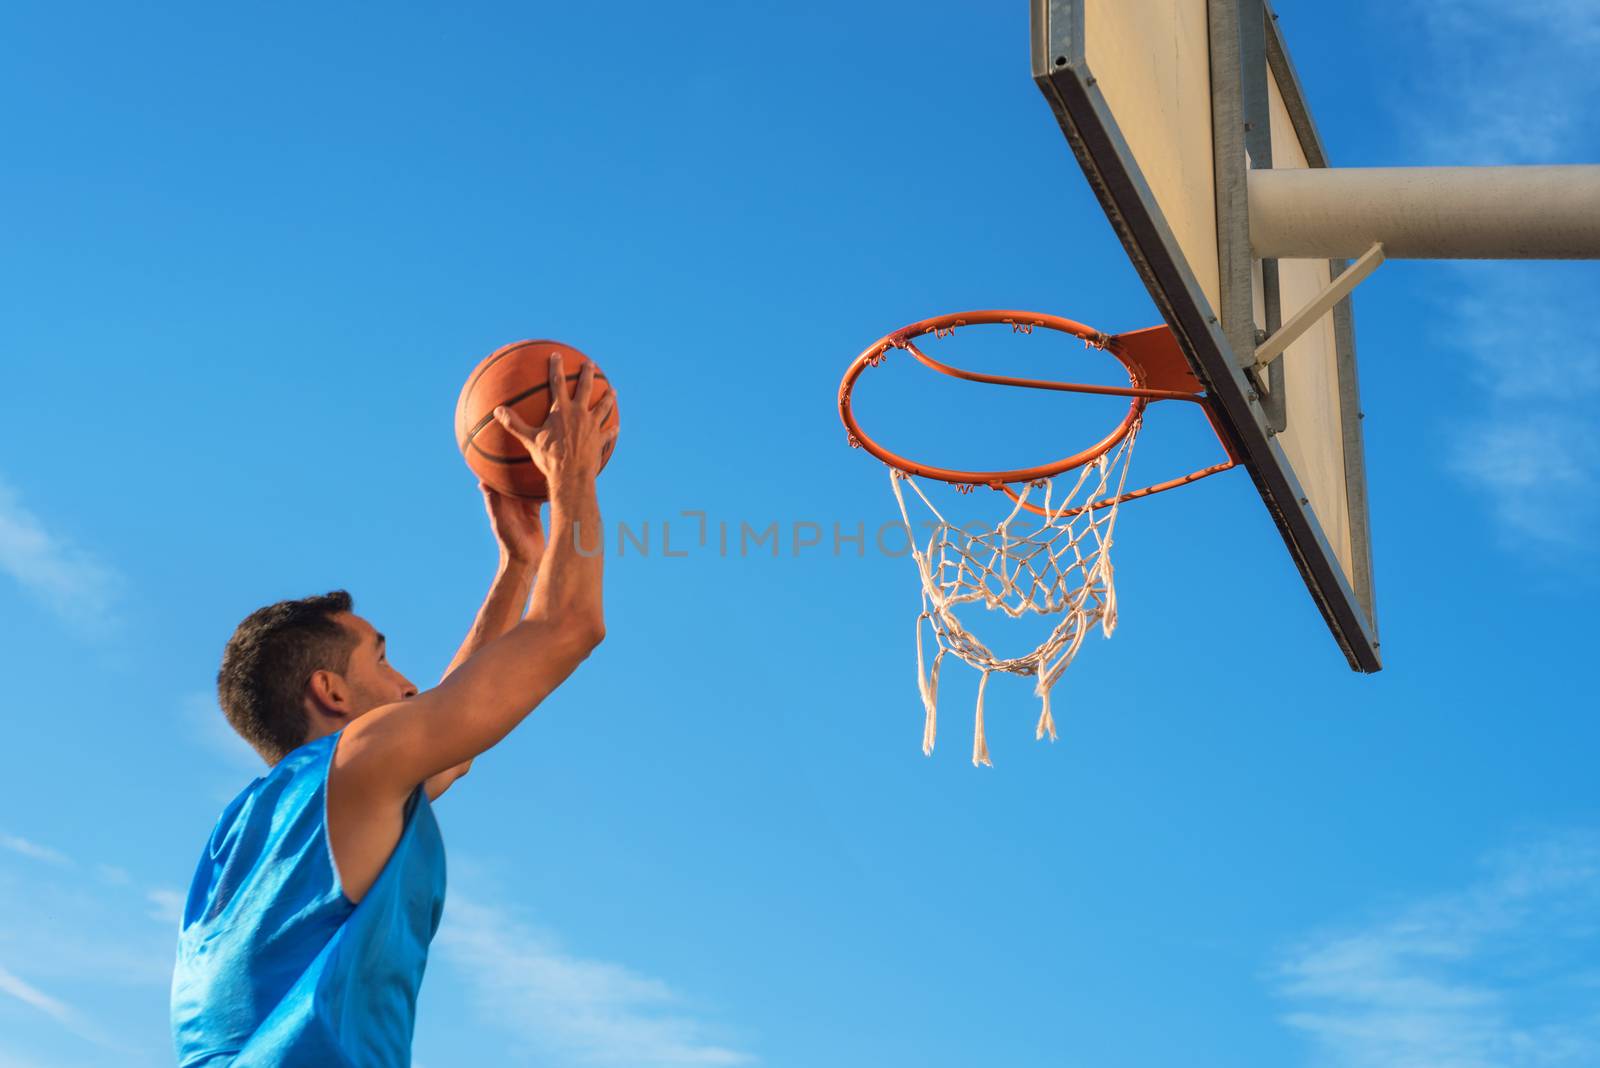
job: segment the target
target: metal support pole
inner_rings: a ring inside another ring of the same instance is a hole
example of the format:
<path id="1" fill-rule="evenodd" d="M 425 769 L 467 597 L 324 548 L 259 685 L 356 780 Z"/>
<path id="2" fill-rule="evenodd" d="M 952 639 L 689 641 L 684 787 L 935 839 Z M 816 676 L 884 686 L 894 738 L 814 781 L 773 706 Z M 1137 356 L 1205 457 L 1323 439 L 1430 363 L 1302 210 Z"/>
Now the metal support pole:
<path id="1" fill-rule="evenodd" d="M 1378 243 L 1390 259 L 1600 259 L 1600 165 L 1385 168 L 1327 168 L 1252 170 L 1248 176 L 1249 229 L 1253 256 L 1260 259 L 1354 259 Z"/>

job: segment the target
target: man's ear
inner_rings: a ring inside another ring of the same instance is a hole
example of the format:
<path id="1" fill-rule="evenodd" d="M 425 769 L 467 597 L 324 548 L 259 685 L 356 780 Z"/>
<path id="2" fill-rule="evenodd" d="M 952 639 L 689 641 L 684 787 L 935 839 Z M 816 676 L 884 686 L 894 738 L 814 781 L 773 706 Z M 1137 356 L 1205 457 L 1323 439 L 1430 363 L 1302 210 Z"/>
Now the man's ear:
<path id="1" fill-rule="evenodd" d="M 308 681 L 307 688 L 307 695 L 317 710 L 330 717 L 343 718 L 351 715 L 349 686 L 343 676 L 338 673 L 323 669 L 313 672 Z"/>

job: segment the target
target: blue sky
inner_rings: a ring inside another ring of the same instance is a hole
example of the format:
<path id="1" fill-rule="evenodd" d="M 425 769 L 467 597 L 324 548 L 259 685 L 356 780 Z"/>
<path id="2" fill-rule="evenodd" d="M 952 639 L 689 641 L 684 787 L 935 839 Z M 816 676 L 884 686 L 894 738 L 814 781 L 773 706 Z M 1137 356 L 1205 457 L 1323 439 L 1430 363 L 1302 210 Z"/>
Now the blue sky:
<path id="1" fill-rule="evenodd" d="M 1587 684 L 1600 521 L 1600 356 L 1588 318 L 1600 274 L 1592 264 L 1386 264 L 1359 292 L 1358 319 L 1385 672 L 1362 678 L 1346 670 L 1244 475 L 1230 475 L 1126 509 L 1117 530 L 1121 629 L 1089 643 L 1056 694 L 1059 743 L 1035 744 L 1027 684 L 998 678 L 988 693 L 991 770 L 967 762 L 971 676 L 947 669 L 939 749 L 923 758 L 912 637 L 917 585 L 910 561 L 831 547 L 831 533 L 893 517 L 882 468 L 845 445 L 832 402 L 848 359 L 885 330 L 939 311 L 1006 305 L 1068 314 L 1116 331 L 1157 319 L 1029 77 L 1024 6 L 926 2 L 835 5 L 208 6 L 11 4 L 3 15 L 8 256 L 0 260 L 6 390 L 0 400 L 0 700 L 11 754 L 0 790 L 0 1067 L 87 1068 L 167 1064 L 166 995 L 177 903 L 216 812 L 259 768 L 221 722 L 210 691 L 223 640 L 248 610 L 279 598 L 348 587 L 415 680 L 436 680 L 472 617 L 494 567 L 493 545 L 450 431 L 456 388 L 482 353 L 521 336 L 558 336 L 595 355 L 619 390 L 624 432 L 601 489 L 608 522 L 650 528 L 651 552 L 611 555 L 608 641 L 595 659 L 438 806 L 450 856 L 450 900 L 420 1003 L 418 1064 L 657 1065 L 1579 1065 L 1599 1061 L 1600 802 L 1591 769 L 1599 735 Z M 1279 14 L 1335 163 L 1592 162 L 1600 155 L 1600 15 L 1580 2 L 1283 4 Z M 895 440 L 947 460 L 1034 459 L 1086 434 L 1051 404 L 906 375 L 862 400 Z M 700 547 L 688 512 L 786 532 L 778 555 Z M 1154 477 L 1207 444 L 1195 426 L 1151 420 L 1134 461 Z M 793 551 L 795 523 L 818 523 L 824 545 Z"/>

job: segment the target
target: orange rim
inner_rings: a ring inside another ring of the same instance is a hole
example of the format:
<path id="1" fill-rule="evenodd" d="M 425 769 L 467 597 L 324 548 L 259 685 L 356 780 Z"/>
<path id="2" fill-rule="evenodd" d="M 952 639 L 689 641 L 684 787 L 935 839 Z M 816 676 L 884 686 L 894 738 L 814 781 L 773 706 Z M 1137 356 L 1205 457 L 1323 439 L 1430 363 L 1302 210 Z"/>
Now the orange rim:
<path id="1" fill-rule="evenodd" d="M 1200 404 L 1229 457 L 1227 461 L 1176 479 L 1135 490 L 1087 507 L 1100 508 L 1184 485 L 1234 467 L 1238 460 L 1217 422 L 1198 381 L 1193 378 L 1167 327 L 1112 336 L 1063 317 L 1010 310 L 989 310 L 950 314 L 916 322 L 882 337 L 866 349 L 849 366 L 839 388 L 839 412 L 853 447 L 860 447 L 896 471 L 959 485 L 985 485 L 1019 497 L 1008 485 L 1050 478 L 1099 459 L 1126 438 L 1137 426 L 1147 405 L 1154 401 L 1179 400 Z M 852 390 L 864 370 L 877 365 L 895 348 L 904 349 L 923 365 L 948 376 L 981 383 L 1075 393 L 1128 397 L 1131 401 L 1123 418 L 1111 432 L 1085 450 L 1046 464 L 1012 470 L 978 471 L 945 468 L 922 463 L 891 451 L 862 431 L 852 409 Z M 1022 334 L 1039 327 L 1073 335 L 1115 357 L 1129 375 L 1128 388 L 984 374 L 953 367 L 927 356 L 913 342 L 927 333 L 942 337 L 966 325 L 1008 325 Z M 1023 508 L 1043 515 L 1045 510 L 1024 502 Z M 1177 388 L 1152 388 L 1153 383 Z M 1071 515 L 1072 511 L 1049 514 Z"/>

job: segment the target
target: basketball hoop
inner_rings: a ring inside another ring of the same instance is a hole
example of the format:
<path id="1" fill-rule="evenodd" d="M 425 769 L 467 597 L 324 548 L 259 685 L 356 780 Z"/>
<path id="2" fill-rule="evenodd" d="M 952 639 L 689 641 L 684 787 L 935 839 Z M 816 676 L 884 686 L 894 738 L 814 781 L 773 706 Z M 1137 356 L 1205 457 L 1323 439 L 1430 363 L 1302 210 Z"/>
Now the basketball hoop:
<path id="1" fill-rule="evenodd" d="M 932 753 L 935 738 L 938 677 L 942 658 L 949 652 L 980 671 L 972 762 L 990 765 L 984 730 L 983 699 L 989 675 L 996 671 L 1032 676 L 1042 705 L 1035 738 L 1057 738 L 1049 694 L 1094 625 L 1109 637 L 1116 625 L 1116 602 L 1109 554 L 1118 507 L 1123 503 L 1181 486 L 1234 467 L 1238 460 L 1198 380 L 1193 376 L 1170 330 L 1163 326 L 1112 336 L 1057 316 L 1003 310 L 960 313 L 920 321 L 880 338 L 852 362 L 840 385 L 839 408 L 852 447 L 861 447 L 889 467 L 891 485 L 909 535 L 914 530 L 902 485 L 909 485 L 931 514 L 932 532 L 924 548 L 911 535 L 911 552 L 922 584 L 922 610 L 917 619 L 918 680 L 925 711 L 923 753 Z M 866 434 L 854 418 L 851 393 L 862 372 L 881 363 L 896 348 L 933 370 L 964 380 L 1005 386 L 1129 398 L 1129 408 L 1112 431 L 1084 450 L 1046 464 L 1012 470 L 974 471 L 934 467 L 893 453 Z M 990 375 L 952 367 L 926 356 L 914 342 L 925 335 L 947 336 L 962 326 L 1005 325 L 1024 335 L 1039 327 L 1069 334 L 1114 357 L 1128 374 L 1129 386 L 1117 387 Z M 1201 406 L 1228 459 L 1184 476 L 1130 490 L 1125 487 L 1131 454 L 1147 406 L 1167 399 Z M 1060 617 L 1047 639 L 1027 655 L 999 658 L 961 623 L 954 610 L 976 600 L 1015 619 L 1029 613 Z M 1013 506 L 993 528 L 974 532 L 949 523 L 918 486 L 916 476 L 944 482 L 966 491 L 981 485 L 1006 493 Z M 929 665 L 924 658 L 923 621 L 929 623 L 938 651 Z"/>

